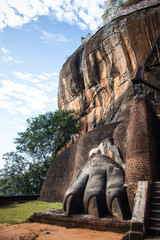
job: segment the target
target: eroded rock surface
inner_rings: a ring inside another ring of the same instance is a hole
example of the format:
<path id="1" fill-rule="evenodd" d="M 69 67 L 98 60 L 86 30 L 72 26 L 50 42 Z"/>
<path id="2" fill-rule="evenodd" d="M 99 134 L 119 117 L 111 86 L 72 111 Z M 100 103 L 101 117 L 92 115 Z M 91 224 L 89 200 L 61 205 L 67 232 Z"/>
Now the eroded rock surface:
<path id="1" fill-rule="evenodd" d="M 133 11 L 131 14 L 126 14 L 112 21 L 100 29 L 88 40 L 82 44 L 79 48 L 67 61 L 63 66 L 60 74 L 59 81 L 58 103 L 60 109 L 78 109 L 80 114 L 80 122 L 83 128 L 83 132 L 87 132 L 100 125 L 111 121 L 115 121 L 120 111 L 121 104 L 130 100 L 132 96 L 131 84 L 131 80 L 135 75 L 138 67 L 144 65 L 156 42 L 160 34 L 160 6 L 155 6 Z M 146 73 L 146 78 L 150 81 L 156 81 L 152 70 L 152 73 Z"/>
<path id="2" fill-rule="evenodd" d="M 145 95 L 133 99 L 133 95 L 131 79 L 135 77 L 140 66 L 144 67 L 143 77 L 150 82 L 158 85 L 160 72 L 160 27 L 160 1 L 152 0 L 149 2 L 155 2 L 154 6 L 149 6 L 133 9 L 127 13 L 123 12 L 122 16 L 115 19 L 103 27 L 81 45 L 77 51 L 71 56 L 63 66 L 60 74 L 58 98 L 60 109 L 79 109 L 79 122 L 82 126 L 82 136 L 77 143 L 71 146 L 54 159 L 49 169 L 41 191 L 40 199 L 46 201 L 62 201 L 64 196 L 64 209 L 68 215 L 80 212 L 86 212 L 94 216 L 113 215 L 123 218 L 128 218 L 124 215 L 125 211 L 122 202 L 128 203 L 125 194 L 124 183 L 127 183 L 127 193 L 129 200 L 129 204 L 131 211 L 133 207 L 136 185 L 139 180 L 153 180 L 160 178 L 158 169 L 160 156 L 159 146 L 160 126 L 158 117 L 160 116 L 160 97 L 157 101 L 154 95 L 151 97 L 150 93 L 146 92 L 147 100 Z M 107 151 L 104 151 L 104 141 L 107 139 L 114 139 L 114 144 L 106 144 Z M 129 207 L 125 204 L 127 208 L 126 212 L 129 212 Z"/>

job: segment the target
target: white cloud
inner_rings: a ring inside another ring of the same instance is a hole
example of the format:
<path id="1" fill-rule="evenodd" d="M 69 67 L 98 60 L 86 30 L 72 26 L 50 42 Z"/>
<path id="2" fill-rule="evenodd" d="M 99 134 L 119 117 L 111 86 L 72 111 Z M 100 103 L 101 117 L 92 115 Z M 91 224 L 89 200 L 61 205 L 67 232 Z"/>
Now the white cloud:
<path id="1" fill-rule="evenodd" d="M 10 98 L 4 95 L 0 95 L 0 101 L 6 100 L 10 100 L 8 99 Z"/>
<path id="2" fill-rule="evenodd" d="M 12 62 L 13 61 L 13 57 L 11 56 L 3 56 L 2 59 L 3 62 Z"/>
<path id="3" fill-rule="evenodd" d="M 10 52 L 10 50 L 4 47 L 1 47 L 1 50 L 4 56 L 1 57 L 1 60 L 4 62 L 11 62 L 9 63 L 14 62 L 20 64 L 24 61 L 14 59 L 12 56 L 8 55 Z"/>
<path id="4" fill-rule="evenodd" d="M 8 62 L 13 63 L 13 62 L 18 64 L 22 64 L 23 62 L 24 61 L 14 59 L 12 56 L 2 56 L 1 58 L 2 62 Z"/>
<path id="5" fill-rule="evenodd" d="M 51 92 L 54 88 L 58 88 L 58 83 L 53 82 L 51 83 L 49 84 L 51 85 L 42 84 L 44 83 L 37 84 L 37 88 L 38 87 L 41 89 L 45 90 L 47 92 Z"/>
<path id="6" fill-rule="evenodd" d="M 3 108 L 7 109 L 9 112 L 14 113 L 18 112 L 22 114 L 29 115 L 34 110 L 38 111 L 42 111 L 45 107 L 46 103 L 50 102 L 50 100 L 44 90 L 36 88 L 37 87 L 31 87 L 24 84 L 13 82 L 9 80 L 4 80 L 6 81 L 2 81 L 2 87 L 0 90 L 0 94 L 2 97 L 2 99 L 0 99 L 0 107 Z M 23 102 L 23 107 L 22 105 Z"/>
<path id="7" fill-rule="evenodd" d="M 1 47 L 1 49 L 4 54 L 8 54 L 9 52 L 9 50 L 4 47 Z"/>
<path id="8" fill-rule="evenodd" d="M 44 43 L 52 43 L 56 44 L 60 42 L 62 43 L 71 41 L 71 40 L 66 38 L 63 34 L 60 33 L 56 34 L 44 31 L 41 31 L 42 34 L 40 38 L 42 39 Z"/>
<path id="9" fill-rule="evenodd" d="M 94 0 L 90 1 L 86 0 L 20 0 L 1 0 L 0 17 L 0 30 L 7 26 L 14 27 L 21 27 L 22 25 L 31 21 L 37 21 L 38 17 L 44 15 L 49 15 L 56 19 L 57 21 L 66 22 L 70 24 L 77 24 L 81 28 L 85 28 L 89 27 L 93 31 L 102 21 L 101 16 L 103 13 L 105 0 Z M 86 14 L 82 14 L 82 12 L 85 13 Z"/>
<path id="10" fill-rule="evenodd" d="M 33 74 L 27 73 L 23 73 L 19 71 L 13 71 L 13 73 L 15 76 L 16 77 L 22 80 L 31 80 L 33 78 Z"/>
<path id="11" fill-rule="evenodd" d="M 17 60 L 14 59 L 14 62 L 18 64 L 21 64 L 25 62 L 23 60 L 19 60 L 15 59 Z"/>
<path id="12" fill-rule="evenodd" d="M 49 73 L 44 72 L 44 75 L 48 77 L 57 76 L 59 74 L 57 72 Z"/>
<path id="13" fill-rule="evenodd" d="M 39 81 L 43 81 L 48 80 L 48 79 L 58 75 L 59 74 L 55 72 L 51 73 L 47 73 L 45 72 L 42 74 L 35 74 L 27 73 L 23 73 L 19 71 L 14 71 L 12 72 L 15 77 L 21 80 L 30 81 L 28 82 L 36 83 L 34 84 L 41 82 Z"/>
<path id="14" fill-rule="evenodd" d="M 4 108 L 5 109 L 9 112 L 13 114 L 19 114 L 29 115 L 36 111 L 36 112 L 40 112 L 45 111 L 45 110 L 49 104 L 56 104 L 54 103 L 58 101 L 53 97 L 53 93 L 56 89 L 57 92 L 58 83 L 57 85 L 57 80 L 56 78 L 56 82 L 54 78 L 57 76 L 57 73 L 46 73 L 39 74 L 23 73 L 19 71 L 13 71 L 13 76 L 17 79 L 13 81 L 9 79 L 1 80 L 0 91 L 0 108 Z M 3 78 L 4 74 L 1 74 L 0 77 Z"/>
<path id="15" fill-rule="evenodd" d="M 38 78 L 41 80 L 47 80 L 49 79 L 45 76 L 41 74 L 37 76 L 39 77 Z"/>

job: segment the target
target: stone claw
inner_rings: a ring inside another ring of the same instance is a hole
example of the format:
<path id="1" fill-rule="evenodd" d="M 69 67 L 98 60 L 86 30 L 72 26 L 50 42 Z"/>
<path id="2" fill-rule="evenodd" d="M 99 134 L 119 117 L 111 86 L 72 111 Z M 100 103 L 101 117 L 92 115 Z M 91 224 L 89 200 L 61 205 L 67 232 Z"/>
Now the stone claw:
<path id="1" fill-rule="evenodd" d="M 65 204 L 64 205 L 64 210 L 67 216 L 68 216 L 81 213 L 82 211 L 82 201 L 73 195 L 71 195 L 67 197 L 66 200 Z"/>
<path id="2" fill-rule="evenodd" d="M 80 169 L 71 187 L 67 191 L 64 198 L 64 210 L 67 216 L 74 214 L 85 213 L 93 216 L 98 218 L 101 217 L 111 215 L 122 220 L 129 218 L 129 207 L 126 193 L 124 187 L 124 182 L 125 178 L 124 169 L 122 166 L 123 161 L 121 161 L 120 156 L 117 152 L 116 147 L 112 146 L 108 139 L 105 143 L 100 145 L 100 147 L 96 148 L 96 152 L 93 151 L 88 160 Z M 115 160 L 109 157 L 104 155 L 103 147 L 107 147 L 107 144 L 110 144 L 108 148 L 109 148 L 110 152 L 114 151 L 114 155 L 119 156 Z"/>

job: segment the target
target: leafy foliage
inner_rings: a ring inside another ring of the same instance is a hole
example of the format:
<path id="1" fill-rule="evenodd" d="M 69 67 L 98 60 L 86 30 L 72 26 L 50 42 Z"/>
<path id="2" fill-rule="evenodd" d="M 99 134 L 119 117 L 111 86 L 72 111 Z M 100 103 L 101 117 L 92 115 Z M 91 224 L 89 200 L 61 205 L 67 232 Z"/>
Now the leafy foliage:
<path id="1" fill-rule="evenodd" d="M 108 17 L 113 15 L 122 7 L 123 7 L 127 0 L 109 0 L 105 1 L 105 10 L 103 16 L 102 14 L 102 19 L 105 21 Z"/>
<path id="2" fill-rule="evenodd" d="M 28 166 L 28 162 L 22 156 L 15 152 L 12 152 L 4 154 L 3 159 L 5 160 L 5 164 L 3 170 L 1 170 L 0 175 L 0 193 L 7 194 L 16 194 L 14 193 L 20 194 L 21 188 L 24 194 L 29 192 L 30 194 L 29 187 L 28 178 L 28 174 L 27 170 Z"/>
<path id="3" fill-rule="evenodd" d="M 5 194 L 9 195 L 18 194 L 28 194 L 39 193 L 52 158 L 57 156 L 58 152 L 67 145 L 67 144 L 71 139 L 73 135 L 78 133 L 80 129 L 77 125 L 76 115 L 75 111 L 71 110 L 67 111 L 63 110 L 61 110 L 54 112 L 49 112 L 45 114 L 39 115 L 38 117 L 27 119 L 26 123 L 27 127 L 25 132 L 19 132 L 18 137 L 13 140 L 16 145 L 16 152 L 12 152 L 4 154 L 3 158 L 5 162 L 4 168 L 0 172 L 0 195 Z"/>
<path id="4" fill-rule="evenodd" d="M 27 119 L 27 128 L 25 132 L 20 132 L 14 142 L 17 146 L 16 149 L 22 153 L 29 154 L 32 158 L 45 159 L 49 156 L 53 155 L 56 156 L 58 152 L 62 147 L 66 146 L 67 142 L 70 140 L 72 135 L 78 133 L 79 129 L 76 124 L 76 118 L 75 111 L 71 110 L 68 111 L 64 110 L 59 110 L 55 112 L 49 112 L 34 118 Z"/>

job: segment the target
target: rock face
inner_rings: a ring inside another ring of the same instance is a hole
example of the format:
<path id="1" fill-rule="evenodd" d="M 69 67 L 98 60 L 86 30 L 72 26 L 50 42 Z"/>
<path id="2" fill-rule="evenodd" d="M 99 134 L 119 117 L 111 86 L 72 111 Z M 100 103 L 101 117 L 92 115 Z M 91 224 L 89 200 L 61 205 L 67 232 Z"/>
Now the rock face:
<path id="1" fill-rule="evenodd" d="M 160 34 L 160 7 L 156 5 L 134 12 L 134 8 L 132 13 L 118 18 L 112 21 L 103 27 L 81 45 L 77 51 L 71 56 L 63 66 L 60 73 L 59 82 L 58 103 L 60 109 L 78 109 L 80 114 L 80 122 L 83 127 L 83 132 L 89 131 L 100 125 L 116 120 L 119 113 L 121 104 L 130 100 L 132 96 L 131 84 L 131 80 L 136 74 L 138 67 L 145 65 L 145 63 L 155 44 Z M 150 81 L 154 80 L 154 76 L 148 75 L 146 74 L 147 79 Z"/>
<path id="2" fill-rule="evenodd" d="M 160 67 L 160 4 L 159 0 L 152 0 L 150 1 L 143 1 L 140 5 L 128 8 L 127 12 L 122 10 L 122 16 L 115 19 L 100 29 L 80 46 L 78 50 L 71 56 L 63 66 L 60 73 L 58 99 L 60 109 L 79 109 L 79 121 L 82 125 L 82 136 L 79 141 L 62 152 L 58 157 L 54 159 L 49 169 L 40 194 L 40 199 L 46 201 L 62 201 L 64 197 L 64 209 L 67 215 L 84 211 L 95 216 L 103 216 L 103 214 L 110 214 L 120 219 L 128 218 L 123 214 L 132 211 L 134 198 L 138 181 L 155 180 L 160 179 L 159 166 L 160 168 L 160 148 L 159 144 L 160 140 L 160 97 L 155 90 L 143 89 L 139 83 L 139 79 L 143 78 L 153 84 L 159 85 Z M 102 146 L 106 143 L 107 139 L 111 139 L 112 144 L 105 151 Z M 133 93 L 131 79 L 136 78 L 137 83 Z M 125 212 L 123 204 L 129 200 L 129 205 Z M 134 91 L 137 96 L 133 96 Z M 99 182 L 99 186 L 95 186 Z"/>

